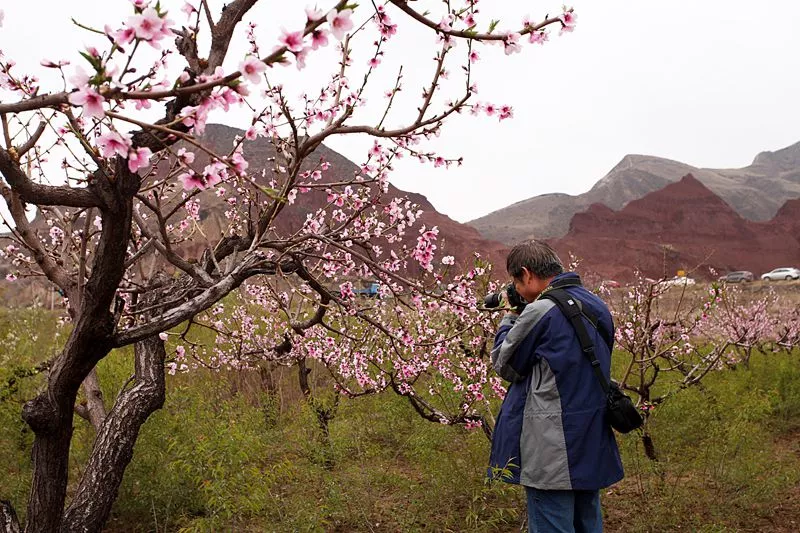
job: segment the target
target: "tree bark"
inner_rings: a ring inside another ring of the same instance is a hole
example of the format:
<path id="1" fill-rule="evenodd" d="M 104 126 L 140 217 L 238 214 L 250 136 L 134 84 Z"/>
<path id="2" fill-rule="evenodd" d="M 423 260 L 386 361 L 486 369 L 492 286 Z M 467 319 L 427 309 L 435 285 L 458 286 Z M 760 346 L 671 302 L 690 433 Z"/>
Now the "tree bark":
<path id="1" fill-rule="evenodd" d="M 0 500 L 0 533 L 20 533 L 20 525 L 15 510 L 9 501 L 4 500 Z"/>
<path id="2" fill-rule="evenodd" d="M 51 533 L 60 531 L 68 478 L 69 453 L 73 428 L 73 412 L 79 387 L 99 361 L 111 351 L 115 322 L 111 309 L 123 274 L 128 240 L 130 235 L 132 219 L 132 199 L 140 184 L 140 178 L 128 170 L 124 160 L 117 160 L 113 180 L 101 174 L 90 186 L 102 201 L 102 227 L 92 272 L 83 290 L 75 314 L 75 324 L 63 351 L 54 361 L 48 379 L 47 390 L 23 406 L 23 418 L 36 434 L 32 450 L 33 476 L 27 514 L 26 533 Z"/>
<path id="3" fill-rule="evenodd" d="M 61 530 L 72 532 L 100 532 L 110 513 L 124 475 L 125 469 L 132 459 L 134 447 L 141 427 L 151 414 L 162 407 L 165 399 L 165 383 L 164 366 L 165 352 L 164 343 L 156 335 L 136 343 L 135 348 L 135 375 L 136 383 L 132 388 L 122 391 L 97 435 L 89 461 L 74 498 L 66 511 Z"/>
<path id="4" fill-rule="evenodd" d="M 76 406 L 76 412 L 91 423 L 95 430 L 95 432 L 99 432 L 105 420 L 106 412 L 99 380 L 95 369 L 93 369 L 85 379 L 82 384 L 86 398 L 86 405 Z"/>
<path id="5" fill-rule="evenodd" d="M 73 429 L 73 411 L 78 389 L 84 378 L 95 364 L 110 351 L 109 337 L 112 331 L 110 321 L 99 319 L 91 320 L 87 318 L 78 321 L 63 353 L 54 362 L 48 381 L 48 389 L 23 406 L 23 418 L 36 434 L 32 450 L 33 476 L 25 532 L 48 533 L 59 531 L 67 487 L 69 451 Z M 87 369 L 88 361 L 93 361 Z"/>

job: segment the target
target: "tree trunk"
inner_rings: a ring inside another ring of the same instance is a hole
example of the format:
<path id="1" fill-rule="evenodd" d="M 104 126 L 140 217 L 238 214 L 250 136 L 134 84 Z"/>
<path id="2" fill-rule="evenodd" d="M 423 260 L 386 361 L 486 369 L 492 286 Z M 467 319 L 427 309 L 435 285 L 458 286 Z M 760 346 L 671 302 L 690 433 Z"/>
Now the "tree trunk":
<path id="1" fill-rule="evenodd" d="M 645 431 L 642 435 L 642 441 L 645 453 L 648 458 L 652 461 L 658 461 L 658 458 L 652 437 Z"/>
<path id="2" fill-rule="evenodd" d="M 76 304 L 74 315 L 74 325 L 63 351 L 55 360 L 50 371 L 46 390 L 23 407 L 23 418 L 36 434 L 32 450 L 33 474 L 25 529 L 26 533 L 52 533 L 62 531 L 61 524 L 68 480 L 69 453 L 73 428 L 73 413 L 79 387 L 99 361 L 111 351 L 116 319 L 112 313 L 117 291 L 125 269 L 125 260 L 132 220 L 132 197 L 139 188 L 141 178 L 129 171 L 124 160 L 117 158 L 113 180 L 101 173 L 91 182 L 90 189 L 103 200 L 101 233 L 97 245 L 93 269 Z"/>
<path id="3" fill-rule="evenodd" d="M 126 468 L 132 459 L 134 447 L 141 427 L 151 414 L 162 407 L 165 399 L 165 383 L 164 366 L 165 352 L 164 343 L 156 335 L 135 344 L 135 386 L 121 393 L 97 435 L 89 461 L 74 498 L 66 511 L 61 530 L 72 532 L 100 532 L 108 518 L 117 495 Z"/>
<path id="4" fill-rule="evenodd" d="M 62 355 L 57 358 L 52 367 L 48 381 L 48 389 L 23 406 L 23 418 L 35 433 L 35 438 L 32 451 L 33 474 L 25 529 L 26 533 L 51 533 L 59 531 L 66 493 L 70 444 L 73 430 L 73 411 L 80 384 L 96 363 L 110 351 L 107 334 L 111 332 L 111 320 L 97 320 L 93 322 L 88 319 L 77 323 Z"/>
<path id="5" fill-rule="evenodd" d="M 329 422 L 335 417 L 340 397 L 338 393 L 330 406 L 326 406 L 314 397 L 308 381 L 308 376 L 311 371 L 305 364 L 305 358 L 301 358 L 298 362 L 298 374 L 300 386 L 307 403 L 314 413 L 317 421 L 318 426 L 321 431 L 321 443 L 323 447 L 324 462 L 323 466 L 329 469 L 333 467 L 333 449 L 330 434 Z"/>
<path id="6" fill-rule="evenodd" d="M 15 510 L 9 501 L 4 500 L 0 500 L 0 533 L 20 533 L 20 525 Z"/>
<path id="7" fill-rule="evenodd" d="M 94 368 L 84 380 L 82 384 L 86 398 L 86 405 L 76 405 L 76 413 L 90 422 L 94 428 L 95 432 L 99 432 L 106 417 L 106 412 L 102 392 L 95 368 Z"/>

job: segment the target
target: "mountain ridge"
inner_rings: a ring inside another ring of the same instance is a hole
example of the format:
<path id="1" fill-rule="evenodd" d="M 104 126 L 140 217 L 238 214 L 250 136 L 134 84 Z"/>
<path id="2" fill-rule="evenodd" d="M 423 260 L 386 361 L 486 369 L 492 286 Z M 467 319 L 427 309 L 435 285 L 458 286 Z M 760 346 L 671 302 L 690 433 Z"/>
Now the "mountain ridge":
<path id="1" fill-rule="evenodd" d="M 639 154 L 627 154 L 586 192 L 576 195 L 550 193 L 525 199 L 468 222 L 472 226 L 479 230 L 484 237 L 511 245 L 529 238 L 558 238 L 567 234 L 572 216 L 596 202 L 604 203 L 613 209 L 620 209 L 630 202 L 677 181 L 687 174 L 691 174 L 729 204 L 741 215 L 753 221 L 769 221 L 787 200 L 800 197 L 800 142 L 778 150 L 759 152 L 749 166 L 737 169 L 706 169 L 658 156 Z"/>
<path id="2" fill-rule="evenodd" d="M 563 237 L 549 241 L 563 258 L 573 255 L 582 259 L 590 270 L 606 278 L 631 281 L 635 269 L 652 278 L 674 275 L 678 270 L 690 271 L 698 278 L 712 278 L 712 271 L 749 270 L 757 274 L 779 266 L 800 264 L 800 199 L 786 201 L 773 219 L 763 222 L 748 220 L 691 174 L 687 174 L 682 179 L 632 202 L 616 211 L 602 203 L 594 203 L 588 209 L 573 216 L 568 233 Z"/>

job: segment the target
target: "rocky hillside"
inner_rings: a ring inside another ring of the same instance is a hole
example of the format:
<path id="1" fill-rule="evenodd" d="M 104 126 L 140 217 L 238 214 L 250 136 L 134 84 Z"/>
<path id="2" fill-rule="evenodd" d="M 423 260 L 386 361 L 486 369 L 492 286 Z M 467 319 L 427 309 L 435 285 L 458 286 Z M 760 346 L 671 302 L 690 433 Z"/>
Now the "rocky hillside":
<path id="1" fill-rule="evenodd" d="M 721 274 L 731 270 L 749 270 L 758 275 L 775 267 L 800 265 L 800 200 L 791 200 L 784 204 L 773 219 L 765 222 L 757 222 L 744 218 L 722 199 L 692 175 L 688 174 L 679 181 L 631 202 L 617 212 L 602 203 L 591 204 L 586 211 L 575 214 L 564 237 L 550 241 L 564 259 L 571 253 L 582 259 L 586 268 L 605 277 L 623 281 L 632 279 L 634 268 L 651 277 L 672 276 L 679 269 L 694 271 L 694 277 L 710 278 L 709 266 Z"/>
<path id="2" fill-rule="evenodd" d="M 484 237 L 510 244 L 529 238 L 556 238 L 566 235 L 573 215 L 584 210 L 594 203 L 601 203 L 613 209 L 619 209 L 631 202 L 678 180 L 689 173 L 726 202 L 740 215 L 752 221 L 769 221 L 787 200 L 800 197 L 800 142 L 781 150 L 758 154 L 750 166 L 740 169 L 700 169 L 678 162 L 653 156 L 627 155 L 589 191 L 581 195 L 549 194 L 534 197 L 511 205 L 467 223 L 480 231 Z"/>

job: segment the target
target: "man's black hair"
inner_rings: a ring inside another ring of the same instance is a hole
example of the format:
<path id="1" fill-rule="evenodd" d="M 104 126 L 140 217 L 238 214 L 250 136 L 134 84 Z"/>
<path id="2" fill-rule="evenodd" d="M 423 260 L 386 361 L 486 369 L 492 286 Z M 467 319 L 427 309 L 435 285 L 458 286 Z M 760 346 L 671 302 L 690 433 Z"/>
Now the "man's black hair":
<path id="1" fill-rule="evenodd" d="M 523 272 L 523 267 L 528 269 L 532 274 L 541 279 L 546 279 L 564 272 L 563 266 L 555 251 L 548 244 L 541 241 L 533 240 L 528 240 L 513 247 L 507 258 L 507 271 L 513 278 L 521 279 Z"/>

